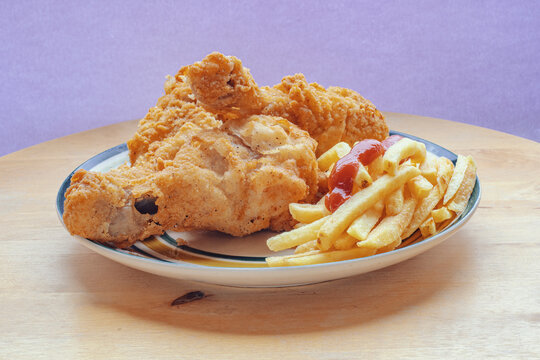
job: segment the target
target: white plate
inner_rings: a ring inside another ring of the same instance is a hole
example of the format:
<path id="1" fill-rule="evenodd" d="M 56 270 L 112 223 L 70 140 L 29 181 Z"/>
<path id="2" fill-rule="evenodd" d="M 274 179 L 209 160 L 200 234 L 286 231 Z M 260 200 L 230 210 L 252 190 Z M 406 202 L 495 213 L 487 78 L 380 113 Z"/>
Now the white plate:
<path id="1" fill-rule="evenodd" d="M 266 246 L 266 239 L 273 233 L 264 231 L 244 237 L 234 237 L 216 232 L 190 232 L 182 233 L 168 232 L 161 236 L 157 236 L 136 243 L 128 249 L 118 249 L 74 235 L 80 243 L 92 250 L 110 259 L 130 267 L 155 274 L 178 279 L 190 280 L 230 286 L 257 287 L 287 286 L 309 284 L 343 278 L 368 272 L 395 264 L 415 256 L 441 243 L 453 234 L 468 221 L 476 209 L 480 200 L 480 185 L 477 177 L 476 184 L 466 209 L 463 214 L 441 232 L 423 241 L 417 233 L 413 234 L 405 247 L 386 253 L 364 258 L 321 264 L 294 267 L 268 268 L 263 260 L 265 256 L 280 254 L 269 251 Z M 87 170 L 106 171 L 128 161 L 128 152 L 126 144 L 122 144 L 106 151 L 88 160 L 75 170 L 82 168 Z M 391 134 L 398 134 L 425 143 L 428 151 L 440 156 L 445 156 L 455 163 L 457 155 L 437 145 L 410 135 L 392 131 Z M 65 180 L 60 188 L 57 198 L 57 209 L 61 220 L 63 213 L 64 194 L 70 183 L 72 173 Z M 180 237 L 184 242 L 181 246 L 175 241 Z"/>

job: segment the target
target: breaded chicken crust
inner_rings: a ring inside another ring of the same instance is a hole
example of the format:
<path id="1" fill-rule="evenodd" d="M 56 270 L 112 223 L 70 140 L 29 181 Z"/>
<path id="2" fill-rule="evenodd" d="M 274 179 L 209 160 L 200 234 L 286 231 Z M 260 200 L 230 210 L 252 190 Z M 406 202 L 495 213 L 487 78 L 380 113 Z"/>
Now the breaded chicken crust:
<path id="1" fill-rule="evenodd" d="M 267 228 L 278 231 L 290 229 L 293 223 L 288 213 L 288 203 L 300 201 L 313 201 L 317 190 L 317 165 L 314 153 L 317 144 L 307 133 L 284 119 L 261 115 L 255 115 L 247 118 L 232 120 L 219 127 L 206 129 L 187 121 L 174 134 L 151 144 L 147 153 L 139 156 L 132 165 L 124 165 L 105 174 L 80 170 L 74 174 L 71 185 L 66 192 L 64 222 L 72 233 L 103 242 L 114 242 L 116 246 L 124 247 L 151 235 L 163 233 L 166 229 L 181 231 L 197 229 L 216 230 L 238 236 L 246 235 Z"/>
<path id="2" fill-rule="evenodd" d="M 244 68 L 240 60 L 232 56 L 225 56 L 219 53 L 212 53 L 201 61 L 181 69 L 176 76 L 177 80 L 185 78 L 193 91 L 198 102 L 208 110 L 226 119 L 253 114 L 262 114 L 283 117 L 307 131 L 318 142 L 317 155 L 321 154 L 340 141 L 345 141 L 351 145 L 356 141 L 368 138 L 383 140 L 388 136 L 388 128 L 382 115 L 372 103 L 353 90 L 339 87 L 325 88 L 316 83 L 308 83 L 302 73 L 284 77 L 280 84 L 270 87 L 258 87 L 248 69 Z"/>
<path id="3" fill-rule="evenodd" d="M 65 197 L 63 221 L 71 233 L 119 247 L 127 247 L 135 242 L 168 230 L 216 230 L 237 236 L 242 236 L 264 229 L 289 230 L 294 223 L 287 208 L 290 202 L 315 202 L 322 173 L 317 168 L 316 156 L 338 141 L 353 142 L 363 138 L 386 138 L 388 131 L 384 119 L 372 104 L 353 91 L 340 88 L 323 88 L 316 84 L 308 84 L 302 74 L 286 77 L 275 87 L 258 87 L 248 71 L 237 58 L 213 53 L 198 63 L 182 68 L 175 77 L 169 77 L 165 85 L 165 94 L 140 122 L 136 133 L 128 142 L 130 163 L 104 173 L 80 170 L 73 175 Z"/>

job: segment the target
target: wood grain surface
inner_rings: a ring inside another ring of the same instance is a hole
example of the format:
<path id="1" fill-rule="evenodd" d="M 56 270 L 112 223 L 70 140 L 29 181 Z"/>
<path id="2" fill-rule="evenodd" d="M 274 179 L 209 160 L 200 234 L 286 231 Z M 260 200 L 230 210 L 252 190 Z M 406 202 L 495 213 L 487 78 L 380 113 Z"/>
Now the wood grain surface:
<path id="1" fill-rule="evenodd" d="M 429 251 L 408 261 L 377 271 L 346 279 L 301 287 L 264 289 L 232 288 L 167 279 L 128 268 L 100 256 L 80 245 L 64 230 L 56 214 L 55 197 L 61 182 L 75 167 L 92 156 L 127 140 L 136 129 L 136 120 L 69 136 L 34 146 L 0 158 L 0 345 L 0 358 L 109 359 L 138 358 L 271 359 L 453 358 L 539 358 L 540 349 L 540 144 L 492 130 L 439 119 L 386 112 L 390 128 L 427 139 L 458 153 L 472 155 L 476 161 L 483 193 L 479 208 L 468 224 L 449 240 Z M 204 291 L 209 297 L 172 307 L 172 300 L 190 291 Z"/>

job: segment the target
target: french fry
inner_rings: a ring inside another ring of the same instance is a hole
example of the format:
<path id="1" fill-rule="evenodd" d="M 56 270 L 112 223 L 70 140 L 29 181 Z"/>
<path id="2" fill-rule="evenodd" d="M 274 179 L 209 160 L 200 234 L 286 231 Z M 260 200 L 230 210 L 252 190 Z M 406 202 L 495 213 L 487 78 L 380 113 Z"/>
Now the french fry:
<path id="1" fill-rule="evenodd" d="M 347 143 L 345 142 L 341 142 L 337 144 L 336 145 L 336 152 L 339 158 L 341 158 L 348 154 L 351 150 L 351 146 Z"/>
<path id="2" fill-rule="evenodd" d="M 292 217 L 299 222 L 293 230 L 279 234 L 267 240 L 267 245 L 273 252 L 295 247 L 293 255 L 266 257 L 268 266 L 295 266 L 315 264 L 359 258 L 383 253 L 407 246 L 437 233 L 449 224 L 454 217 L 465 209 L 476 182 L 476 165 L 471 157 L 458 156 L 455 168 L 450 160 L 427 151 L 424 144 L 408 139 L 403 139 L 387 149 L 386 153 L 365 166 L 361 164 L 353 182 L 353 195 L 332 214 L 326 207 L 324 195 L 315 205 L 294 203 L 288 205 Z M 351 147 L 343 142 L 336 145 L 319 157 L 318 164 L 322 174 L 330 174 L 337 161 L 351 151 Z M 421 230 L 411 237 L 417 229 Z"/>
<path id="3" fill-rule="evenodd" d="M 307 252 L 307 253 L 284 256 L 267 257 L 266 260 L 267 264 L 272 267 L 279 266 L 295 266 L 317 264 L 330 262 L 347 260 L 369 256 L 374 255 L 375 251 L 374 249 L 360 248 L 353 248 L 346 250 L 339 250 L 324 252 L 316 250 Z"/>
<path id="4" fill-rule="evenodd" d="M 421 163 L 419 168 L 422 176 L 426 178 L 432 185 L 437 185 L 437 161 L 438 157 L 434 154 L 428 151 L 427 150 L 425 160 Z"/>
<path id="5" fill-rule="evenodd" d="M 331 148 L 324 153 L 320 155 L 317 160 L 319 169 L 323 171 L 329 170 L 331 165 L 333 164 L 342 157 L 349 153 L 351 149 L 350 145 L 344 142 L 339 142 Z"/>
<path id="6" fill-rule="evenodd" d="M 414 164 L 411 160 L 412 159 L 407 159 L 403 161 L 399 164 L 402 165 L 408 165 L 415 166 L 418 164 Z"/>
<path id="7" fill-rule="evenodd" d="M 266 261 L 269 266 L 288 266 L 284 264 L 286 263 L 286 261 L 293 258 L 301 257 L 318 254 L 320 253 L 320 250 L 310 250 L 312 251 L 308 251 L 301 253 L 297 253 L 290 255 L 278 256 L 274 256 L 266 257 Z"/>
<path id="8" fill-rule="evenodd" d="M 465 175 L 460 187 L 451 201 L 447 206 L 449 210 L 455 211 L 454 212 L 459 215 L 465 210 L 469 199 L 474 188 L 476 181 L 476 165 L 471 157 L 469 155 L 468 160 L 469 163 L 465 172 Z"/>
<path id="9" fill-rule="evenodd" d="M 422 168 L 430 168 L 435 167 L 436 169 L 436 163 L 439 156 L 429 151 L 426 151 L 426 156 L 424 160 L 420 165 L 420 169 L 422 170 Z"/>
<path id="10" fill-rule="evenodd" d="M 417 199 L 411 196 L 405 199 L 403 206 L 402 211 L 396 215 L 385 217 L 369 234 L 366 240 L 358 242 L 357 246 L 361 248 L 371 248 L 376 250 L 387 246 L 401 240 L 401 234 L 410 221 L 416 207 Z"/>
<path id="11" fill-rule="evenodd" d="M 423 238 L 427 238 L 431 236 L 436 233 L 436 229 L 435 222 L 433 218 L 434 217 L 429 216 L 419 227 L 420 230 L 423 237 Z"/>
<path id="12" fill-rule="evenodd" d="M 376 203 L 379 199 L 384 198 L 397 189 L 402 186 L 412 177 L 419 175 L 420 171 L 415 167 L 406 165 L 398 168 L 394 176 L 390 175 L 384 175 L 372 183 L 372 185 L 362 190 L 355 194 L 344 203 L 331 215 L 328 218 L 321 227 L 318 234 L 318 244 L 320 249 L 324 251 L 330 249 L 335 240 L 348 228 L 355 219 Z M 304 229 L 304 227 L 296 230 Z"/>
<path id="13" fill-rule="evenodd" d="M 437 171 L 437 170 L 434 166 L 433 168 L 429 168 L 422 170 L 421 168 L 421 175 L 426 179 L 433 185 L 436 185 Z"/>
<path id="14" fill-rule="evenodd" d="M 404 200 L 404 186 L 403 186 L 390 194 L 386 199 L 385 206 L 385 210 L 386 216 L 392 216 L 398 214 L 401 210 L 403 206 Z M 413 179 L 409 180 L 410 181 Z"/>
<path id="15" fill-rule="evenodd" d="M 383 156 L 383 163 L 384 171 L 393 176 L 397 170 L 400 162 L 410 157 L 413 162 L 422 163 L 426 157 L 426 149 L 424 144 L 407 138 L 404 138 L 388 148 Z"/>
<path id="16" fill-rule="evenodd" d="M 366 239 L 369 233 L 378 222 L 382 214 L 384 208 L 384 204 L 383 200 L 379 200 L 374 206 L 364 212 L 361 216 L 354 220 L 347 230 L 347 234 L 356 239 L 356 241 L 362 241 Z M 335 242 L 339 241 L 339 239 Z"/>
<path id="17" fill-rule="evenodd" d="M 420 199 L 426 197 L 429 193 L 433 187 L 433 185 L 426 178 L 420 175 L 411 179 L 407 182 L 407 186 L 409 190 L 416 198 Z"/>
<path id="18" fill-rule="evenodd" d="M 417 230 L 420 225 L 429 215 L 443 196 L 439 186 L 435 186 L 426 197 L 420 200 L 416 209 L 412 217 L 411 221 L 402 234 L 402 239 L 409 237 L 413 232 Z"/>
<path id="19" fill-rule="evenodd" d="M 334 244 L 334 248 L 337 250 L 343 250 L 350 249 L 354 247 L 356 247 L 356 243 L 358 240 L 351 236 L 346 233 L 342 233 L 336 240 Z"/>
<path id="20" fill-rule="evenodd" d="M 435 223 L 440 223 L 452 217 L 453 216 L 452 212 L 447 209 L 447 207 L 442 206 L 444 207 L 442 207 L 438 209 L 432 210 L 431 215 Z"/>
<path id="21" fill-rule="evenodd" d="M 382 156 L 379 156 L 368 165 L 368 171 L 373 180 L 375 180 L 381 176 L 384 172 L 384 164 Z"/>
<path id="22" fill-rule="evenodd" d="M 335 162 L 333 163 L 329 166 L 328 170 L 325 171 L 325 174 L 328 179 L 331 175 L 333 169 L 336 163 Z"/>
<path id="23" fill-rule="evenodd" d="M 447 158 L 443 157 L 439 157 L 437 160 L 437 186 L 439 186 L 443 195 L 446 191 L 454 170 L 454 166 L 452 162 Z"/>
<path id="24" fill-rule="evenodd" d="M 296 247 L 295 252 L 295 254 L 299 254 L 308 252 L 309 251 L 318 250 L 317 246 L 317 242 L 315 238 L 314 240 L 309 241 Z"/>
<path id="25" fill-rule="evenodd" d="M 420 225 L 429 215 L 442 198 L 446 189 L 448 183 L 452 175 L 453 169 L 453 165 L 451 161 L 442 157 L 438 161 L 438 166 L 437 185 L 432 188 L 432 189 L 426 197 L 420 200 L 409 224 L 404 231 L 402 235 L 402 239 L 409 237 Z"/>
<path id="26" fill-rule="evenodd" d="M 289 210 L 293 218 L 294 219 L 299 222 L 309 224 L 330 214 L 330 212 L 324 204 L 316 204 L 314 205 L 310 204 L 291 203 L 289 206 Z"/>
<path id="27" fill-rule="evenodd" d="M 455 195 L 464 179 L 467 168 L 469 164 L 468 157 L 462 156 L 463 155 L 458 155 L 454 171 L 449 183 L 448 187 L 443 199 L 443 205 L 446 205 Z"/>
<path id="28" fill-rule="evenodd" d="M 385 246 L 378 249 L 377 248 L 376 254 L 379 254 L 391 251 L 398 247 L 401 243 L 402 241 L 400 237 L 393 242 Z"/>
<path id="29" fill-rule="evenodd" d="M 295 247 L 317 238 L 317 234 L 322 225 L 329 219 L 330 215 L 313 222 L 287 232 L 284 232 L 267 239 L 267 245 L 270 250 L 275 251 L 279 251 Z"/>
<path id="30" fill-rule="evenodd" d="M 367 169 L 360 163 L 359 162 L 359 167 L 356 175 L 354 179 L 353 189 L 353 193 L 354 193 L 372 184 L 373 181 Z"/>

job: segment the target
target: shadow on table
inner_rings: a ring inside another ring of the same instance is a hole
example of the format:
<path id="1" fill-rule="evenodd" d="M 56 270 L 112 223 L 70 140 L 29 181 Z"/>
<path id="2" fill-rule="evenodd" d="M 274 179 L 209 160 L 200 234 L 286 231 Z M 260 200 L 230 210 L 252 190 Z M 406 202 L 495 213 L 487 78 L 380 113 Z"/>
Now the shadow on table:
<path id="1" fill-rule="evenodd" d="M 253 289 L 233 288 L 168 279 L 128 268 L 95 254 L 83 254 L 80 259 L 70 260 L 71 272 L 86 290 L 89 301 L 97 306 L 105 306 L 141 319 L 202 331 L 244 334 L 280 334 L 313 332 L 326 329 L 349 327 L 368 322 L 419 306 L 444 289 L 459 283 L 464 287 L 462 279 L 456 279 L 474 260 L 474 255 L 468 250 L 466 231 L 464 230 L 451 240 L 415 258 L 387 268 L 350 278 L 313 285 L 285 288 Z M 202 291 L 207 295 L 202 299 L 176 306 L 170 305 L 173 300 L 191 291 Z"/>

